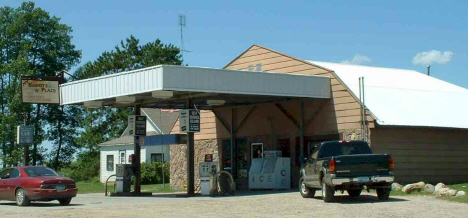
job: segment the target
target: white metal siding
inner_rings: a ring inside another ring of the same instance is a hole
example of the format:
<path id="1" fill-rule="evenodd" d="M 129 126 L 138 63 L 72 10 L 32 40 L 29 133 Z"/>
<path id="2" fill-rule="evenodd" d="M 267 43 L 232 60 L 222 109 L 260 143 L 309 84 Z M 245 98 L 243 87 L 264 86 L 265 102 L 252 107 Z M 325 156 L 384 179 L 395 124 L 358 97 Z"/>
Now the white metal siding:
<path id="1" fill-rule="evenodd" d="M 330 98 L 330 78 L 321 76 L 303 75 L 285 74 L 262 72 L 256 72 L 233 70 L 225 70 L 206 68 L 191 68 L 176 66 L 164 66 L 163 81 L 163 90 L 194 91 L 220 93 L 261 95 L 299 97 Z"/>
<path id="2" fill-rule="evenodd" d="M 120 96 L 125 96 L 161 90 L 182 91 L 190 91 L 214 93 L 249 94 L 254 95 L 298 97 L 323 98 L 331 98 L 330 85 L 330 78 L 321 76 L 285 74 L 260 72 L 255 72 L 232 70 L 177 66 L 166 66 L 162 65 L 133 71 L 126 72 L 67 83 L 60 86 L 61 102 L 62 105 L 83 103 L 89 101 L 103 100 Z"/>

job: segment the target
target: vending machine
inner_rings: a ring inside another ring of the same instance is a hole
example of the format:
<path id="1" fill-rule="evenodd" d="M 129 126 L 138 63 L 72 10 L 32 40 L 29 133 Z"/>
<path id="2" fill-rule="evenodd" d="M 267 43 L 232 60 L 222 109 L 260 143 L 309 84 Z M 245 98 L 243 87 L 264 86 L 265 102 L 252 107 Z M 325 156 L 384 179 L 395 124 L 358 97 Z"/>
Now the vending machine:
<path id="1" fill-rule="evenodd" d="M 249 189 L 290 189 L 290 158 L 276 157 L 271 158 L 253 158 L 249 173 Z"/>

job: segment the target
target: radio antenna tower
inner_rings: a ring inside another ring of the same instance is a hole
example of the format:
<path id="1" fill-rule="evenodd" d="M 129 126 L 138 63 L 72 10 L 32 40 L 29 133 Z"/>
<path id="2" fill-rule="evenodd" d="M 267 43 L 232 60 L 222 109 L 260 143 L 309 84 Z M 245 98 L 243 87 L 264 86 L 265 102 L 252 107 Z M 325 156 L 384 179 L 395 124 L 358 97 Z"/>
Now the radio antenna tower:
<path id="1" fill-rule="evenodd" d="M 183 31 L 183 27 L 187 26 L 186 25 L 186 20 L 185 15 L 180 14 L 179 17 L 180 34 L 181 38 L 181 56 L 183 61 L 185 59 L 183 59 L 184 57 L 184 48 Z"/>

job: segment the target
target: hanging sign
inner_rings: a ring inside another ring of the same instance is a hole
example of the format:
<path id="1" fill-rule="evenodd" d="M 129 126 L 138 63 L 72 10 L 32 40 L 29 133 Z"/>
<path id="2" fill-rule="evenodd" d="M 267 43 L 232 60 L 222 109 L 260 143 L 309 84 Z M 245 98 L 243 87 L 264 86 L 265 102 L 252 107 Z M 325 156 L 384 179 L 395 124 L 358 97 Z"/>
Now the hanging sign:
<path id="1" fill-rule="evenodd" d="M 59 89 L 59 80 L 45 80 L 25 79 L 21 78 L 21 99 L 23 103 L 49 104 L 60 104 Z"/>
<path id="2" fill-rule="evenodd" d="M 22 126 L 17 126 L 17 144 L 22 145 L 29 145 L 33 144 L 34 128 L 34 126 L 28 125 L 20 125 Z"/>
<path id="3" fill-rule="evenodd" d="M 134 115 L 130 115 L 128 118 L 129 134 L 133 136 L 146 136 L 146 116 Z"/>
<path id="4" fill-rule="evenodd" d="M 179 123 L 180 129 L 179 127 L 180 132 L 186 133 L 187 132 L 200 132 L 200 116 L 197 110 L 193 109 L 189 109 L 185 110 L 180 110 Z"/>

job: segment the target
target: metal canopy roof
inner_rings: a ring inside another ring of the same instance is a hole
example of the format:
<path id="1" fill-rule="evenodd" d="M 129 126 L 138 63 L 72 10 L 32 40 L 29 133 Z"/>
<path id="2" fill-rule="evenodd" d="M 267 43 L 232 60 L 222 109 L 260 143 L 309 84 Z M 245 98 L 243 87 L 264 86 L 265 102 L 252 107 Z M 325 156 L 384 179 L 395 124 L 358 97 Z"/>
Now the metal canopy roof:
<path id="1" fill-rule="evenodd" d="M 167 108 L 184 108 L 189 97 L 200 109 L 212 109 L 216 107 L 224 107 L 238 105 L 245 105 L 274 102 L 302 98 L 331 98 L 330 78 L 321 76 L 285 74 L 205 68 L 180 66 L 159 65 L 157 66 L 72 82 L 66 83 L 60 86 L 61 105 L 82 104 L 86 102 L 100 102 L 104 106 L 123 107 L 138 104 L 148 107 Z M 158 91 L 172 91 L 172 97 L 166 98 L 153 98 L 152 93 Z M 126 96 L 135 97 L 135 102 L 117 102 L 116 98 Z M 225 100 L 224 104 L 216 106 L 207 104 L 207 100 Z"/>

